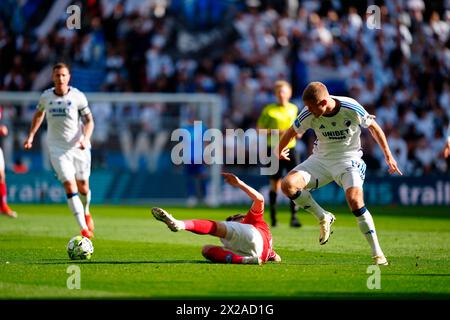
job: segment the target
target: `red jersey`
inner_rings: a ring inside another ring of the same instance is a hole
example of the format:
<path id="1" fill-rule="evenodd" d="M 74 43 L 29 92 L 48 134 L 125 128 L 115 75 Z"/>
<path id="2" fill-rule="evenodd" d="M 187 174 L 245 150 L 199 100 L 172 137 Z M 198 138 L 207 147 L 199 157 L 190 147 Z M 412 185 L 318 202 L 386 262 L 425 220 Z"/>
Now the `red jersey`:
<path id="1" fill-rule="evenodd" d="M 262 253 L 260 257 L 263 262 L 267 262 L 269 258 L 273 258 L 276 254 L 273 249 L 272 244 L 272 236 L 269 227 L 263 218 L 264 210 L 258 212 L 251 208 L 248 212 L 245 217 L 241 222 L 241 223 L 253 225 L 258 231 L 260 233 L 263 240 L 263 249 Z"/>

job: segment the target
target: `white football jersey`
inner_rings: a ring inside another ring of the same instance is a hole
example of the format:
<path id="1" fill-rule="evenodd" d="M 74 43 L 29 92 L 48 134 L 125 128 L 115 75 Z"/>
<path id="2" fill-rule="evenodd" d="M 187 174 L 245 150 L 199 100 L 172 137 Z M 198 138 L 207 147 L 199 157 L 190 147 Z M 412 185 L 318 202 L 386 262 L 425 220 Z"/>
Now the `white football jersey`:
<path id="1" fill-rule="evenodd" d="M 354 99 L 342 96 L 330 96 L 339 102 L 339 110 L 335 115 L 329 116 L 323 116 L 316 118 L 305 106 L 294 122 L 293 127 L 297 133 L 302 134 L 306 132 L 310 128 L 314 130 L 317 138 L 314 144 L 313 153 L 320 157 L 331 159 L 339 159 L 358 156 L 362 156 L 360 136 L 361 131 L 360 126 L 367 128 L 373 120 L 373 117 Z"/>
<path id="2" fill-rule="evenodd" d="M 82 128 L 81 116 L 89 114 L 91 112 L 88 106 L 88 102 L 85 95 L 80 90 L 70 86 L 67 94 L 63 96 L 59 96 L 54 93 L 54 88 L 51 88 L 43 92 L 40 98 L 37 109 L 45 112 L 48 128 L 47 136 L 49 148 L 56 147 L 66 149 L 74 148 L 82 135 L 83 135 Z"/>

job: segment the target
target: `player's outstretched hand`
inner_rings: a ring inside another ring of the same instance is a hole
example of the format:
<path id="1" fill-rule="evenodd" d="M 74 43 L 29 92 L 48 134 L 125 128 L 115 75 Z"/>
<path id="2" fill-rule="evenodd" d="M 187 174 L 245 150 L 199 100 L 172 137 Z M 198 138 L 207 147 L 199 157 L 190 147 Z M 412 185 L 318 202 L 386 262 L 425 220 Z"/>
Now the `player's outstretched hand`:
<path id="1" fill-rule="evenodd" d="M 397 165 L 397 163 L 394 158 L 388 158 L 387 157 L 386 162 L 389 167 L 388 171 L 390 174 L 394 174 L 396 171 L 399 175 L 403 175 L 401 171 L 399 169 Z"/>
<path id="2" fill-rule="evenodd" d="M 282 160 L 288 160 L 288 161 L 290 160 L 289 155 L 289 148 L 287 147 L 285 147 L 281 152 L 279 156 L 279 159 Z"/>
<path id="3" fill-rule="evenodd" d="M 233 186 L 237 186 L 236 187 L 240 185 L 241 181 L 238 177 L 233 174 L 224 172 L 221 173 L 221 174 L 224 178 L 227 183 Z"/>

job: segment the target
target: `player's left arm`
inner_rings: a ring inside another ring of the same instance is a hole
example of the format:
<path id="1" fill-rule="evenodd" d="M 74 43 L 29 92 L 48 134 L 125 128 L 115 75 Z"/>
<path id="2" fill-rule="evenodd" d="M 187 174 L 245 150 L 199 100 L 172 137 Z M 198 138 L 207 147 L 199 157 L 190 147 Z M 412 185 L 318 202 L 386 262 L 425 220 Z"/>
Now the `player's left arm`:
<path id="1" fill-rule="evenodd" d="M 264 210 L 264 196 L 256 190 L 248 185 L 233 174 L 224 172 L 221 173 L 227 183 L 235 187 L 237 187 L 244 191 L 253 201 L 252 208 L 251 206 L 251 211 L 258 212 L 263 212 Z"/>
<path id="2" fill-rule="evenodd" d="M 388 173 L 392 174 L 396 172 L 401 175 L 403 174 L 398 167 L 395 159 L 392 154 L 390 149 L 385 135 L 381 127 L 377 124 L 375 120 L 372 120 L 368 128 L 371 134 L 375 140 L 382 150 L 385 157 L 385 161 L 389 167 Z"/>
<path id="3" fill-rule="evenodd" d="M 83 149 L 87 148 L 89 146 L 90 140 L 91 139 L 94 128 L 94 120 L 91 112 L 86 114 L 82 115 L 82 120 L 84 125 L 83 128 L 83 137 L 80 141 L 80 148 Z"/>
<path id="4" fill-rule="evenodd" d="M 88 101 L 83 92 L 79 92 L 79 104 L 78 111 L 80 116 L 83 123 L 83 135 L 79 142 L 81 150 L 89 147 L 94 128 L 94 121 L 92 113 L 88 105 Z"/>

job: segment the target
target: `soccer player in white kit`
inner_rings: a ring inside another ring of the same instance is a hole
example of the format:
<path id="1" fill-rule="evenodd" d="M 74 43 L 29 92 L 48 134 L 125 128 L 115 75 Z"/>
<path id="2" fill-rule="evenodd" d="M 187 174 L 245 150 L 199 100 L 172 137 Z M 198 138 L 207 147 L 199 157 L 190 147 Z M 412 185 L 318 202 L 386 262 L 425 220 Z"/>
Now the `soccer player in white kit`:
<path id="1" fill-rule="evenodd" d="M 276 152 L 282 160 L 287 158 L 287 143 L 298 134 L 302 135 L 310 128 L 314 130 L 317 138 L 311 156 L 291 171 L 282 181 L 282 191 L 298 205 L 314 215 L 319 220 L 320 230 L 319 244 L 323 245 L 328 241 L 332 225 L 335 220 L 334 215 L 320 207 L 312 197 L 310 191 L 321 187 L 334 181 L 345 190 L 346 199 L 350 208 L 357 219 L 360 230 L 364 235 L 371 247 L 374 264 L 387 266 L 388 262 L 379 244 L 372 216 L 365 206 L 363 196 L 363 186 L 366 166 L 362 158 L 362 152 L 360 139 L 361 127 L 368 128 L 370 132 L 383 151 L 390 174 L 401 173 L 391 152 L 384 133 L 371 115 L 354 99 L 347 97 L 329 95 L 328 91 L 325 85 L 319 82 L 311 82 L 304 90 L 302 99 L 305 106 L 291 127 L 283 134 Z"/>
<path id="2" fill-rule="evenodd" d="M 94 223 L 89 209 L 91 198 L 89 179 L 91 167 L 90 140 L 94 127 L 94 122 L 92 114 L 88 106 L 88 102 L 84 94 L 76 88 L 69 86 L 70 76 L 68 65 L 58 62 L 53 68 L 52 79 L 54 83 L 54 87 L 44 91 L 40 98 L 36 111 L 33 117 L 29 133 L 24 143 L 24 149 L 31 149 L 35 135 L 46 117 L 48 128 L 47 137 L 50 159 L 53 168 L 64 187 L 67 197 L 68 206 L 75 217 L 80 227 L 82 236 L 93 238 Z"/>

